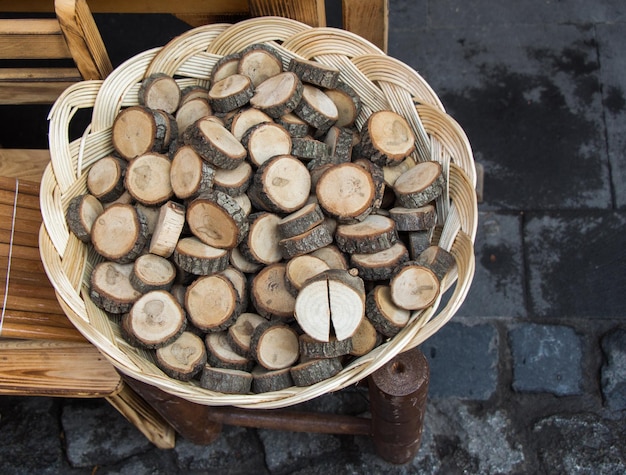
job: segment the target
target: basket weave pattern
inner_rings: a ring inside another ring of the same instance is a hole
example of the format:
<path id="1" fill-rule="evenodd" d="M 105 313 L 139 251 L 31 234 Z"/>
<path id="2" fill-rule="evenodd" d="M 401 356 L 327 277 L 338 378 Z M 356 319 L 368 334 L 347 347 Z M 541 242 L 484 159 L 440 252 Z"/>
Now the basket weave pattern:
<path id="1" fill-rule="evenodd" d="M 471 149 L 464 131 L 446 112 L 438 97 L 421 76 L 403 63 L 388 56 L 372 44 L 349 32 L 332 28 L 313 28 L 295 21 L 274 17 L 263 17 L 234 24 L 217 24 L 193 29 L 162 47 L 143 52 L 123 63 L 105 81 L 85 81 L 67 89 L 54 105 L 50 114 L 50 149 L 52 161 L 44 173 L 41 188 L 41 209 L 44 222 L 40 232 L 40 252 L 47 273 L 56 290 L 59 301 L 74 325 L 90 341 L 123 373 L 185 399 L 204 405 L 229 405 L 252 408 L 273 408 L 290 406 L 351 385 L 366 377 L 401 352 L 417 346 L 438 331 L 456 312 L 467 294 L 474 272 L 474 241 L 477 225 L 477 209 L 475 191 L 476 173 Z M 240 395 L 224 394 L 209 391 L 192 382 L 182 382 L 169 378 L 154 363 L 150 353 L 132 346 L 122 338 L 119 325 L 91 302 L 87 294 L 91 269 L 102 259 L 92 248 L 79 241 L 68 229 L 64 217 L 68 204 L 73 197 L 87 192 L 86 177 L 90 166 L 113 151 L 111 130 L 114 119 L 122 108 L 138 104 L 138 92 L 141 81 L 151 73 L 160 72 L 175 76 L 181 88 L 190 85 L 209 86 L 208 77 L 213 66 L 221 57 L 241 50 L 252 43 L 268 42 L 281 53 L 286 65 L 293 56 L 313 60 L 341 69 L 341 78 L 359 93 L 363 106 L 357 124 L 358 129 L 373 111 L 385 109 L 393 110 L 406 118 L 414 131 L 417 145 L 413 160 L 433 160 L 442 164 L 446 180 L 446 188 L 436 204 L 438 224 L 432 242 L 453 253 L 457 266 L 443 281 L 442 290 L 450 294 L 445 306 L 440 306 L 441 297 L 429 308 L 413 313 L 409 324 L 397 335 L 368 354 L 355 360 L 334 377 L 308 387 L 295 387 L 269 393 Z M 69 123 L 79 109 L 93 108 L 91 123 L 81 138 L 70 142 L 68 138 Z"/>

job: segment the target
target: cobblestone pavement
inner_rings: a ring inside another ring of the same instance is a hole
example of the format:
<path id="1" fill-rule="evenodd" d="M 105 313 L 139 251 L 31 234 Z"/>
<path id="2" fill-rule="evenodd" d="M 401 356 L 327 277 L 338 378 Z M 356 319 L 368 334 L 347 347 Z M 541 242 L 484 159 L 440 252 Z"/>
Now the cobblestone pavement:
<path id="1" fill-rule="evenodd" d="M 449 112 L 463 126 L 485 171 L 485 190 L 476 245 L 477 272 L 467 300 L 452 321 L 420 347 L 431 364 L 431 384 L 421 449 L 409 465 L 391 466 L 377 457 L 369 439 L 363 437 L 288 433 L 231 427 L 211 446 L 196 446 L 180 438 L 174 450 L 157 450 L 104 401 L 0 397 L 0 471 L 5 474 L 258 473 L 281 474 L 423 473 L 626 474 L 626 281 L 626 75 L 626 4 L 621 0 L 580 1 L 390 0 L 390 54 L 418 70 L 438 94 Z M 364 392 L 356 387 L 309 402 L 308 407 L 355 414 L 368 410 Z M 132 26 L 116 17 L 97 17 L 106 35 Z M 137 52 L 151 47 L 135 31 Z"/>

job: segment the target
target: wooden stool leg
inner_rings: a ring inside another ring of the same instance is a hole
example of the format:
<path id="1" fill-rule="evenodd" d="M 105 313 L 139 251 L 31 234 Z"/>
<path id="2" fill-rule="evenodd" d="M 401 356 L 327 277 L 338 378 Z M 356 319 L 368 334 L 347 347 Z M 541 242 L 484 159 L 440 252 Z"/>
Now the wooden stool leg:
<path id="1" fill-rule="evenodd" d="M 369 377 L 370 408 L 372 415 L 372 433 L 374 445 L 379 456 L 390 463 L 403 464 L 413 459 L 420 446 L 427 397 L 429 378 L 429 367 L 425 356 L 417 349 L 412 349 L 397 356 Z"/>

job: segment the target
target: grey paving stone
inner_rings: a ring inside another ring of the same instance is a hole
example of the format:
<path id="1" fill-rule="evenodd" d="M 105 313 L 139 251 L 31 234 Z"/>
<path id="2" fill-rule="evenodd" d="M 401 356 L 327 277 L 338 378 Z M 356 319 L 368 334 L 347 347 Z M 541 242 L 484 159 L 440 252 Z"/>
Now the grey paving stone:
<path id="1" fill-rule="evenodd" d="M 389 0 L 389 29 L 407 29 L 411 30 L 428 26 L 429 18 L 430 2 L 427 0 Z"/>
<path id="2" fill-rule="evenodd" d="M 476 160 L 484 165 L 485 172 L 483 209 L 497 210 L 607 208 L 612 204 L 597 51 L 594 30 L 568 25 L 493 25 L 472 28 L 397 30 L 390 33 L 390 54 L 407 63 L 420 73 L 439 95 L 448 111 L 464 129 L 473 148 Z"/>
<path id="3" fill-rule="evenodd" d="M 524 240 L 528 265 L 529 309 L 530 314 L 541 317 L 613 317 L 626 318 L 624 290 L 626 286 L 626 254 L 624 250 L 626 243 L 624 228 L 626 224 L 626 213 L 616 212 L 590 212 L 573 215 L 561 213 L 529 214 L 524 230 Z"/>
<path id="4" fill-rule="evenodd" d="M 556 414 L 545 418 L 536 423 L 532 429 L 533 440 L 542 466 L 538 473 L 589 474 L 620 475 L 626 472 L 626 436 L 623 423 L 603 420 L 592 414 L 560 415 Z"/>
<path id="5" fill-rule="evenodd" d="M 473 281 L 466 299 L 457 313 L 458 316 L 494 316 L 523 317 L 527 316 L 524 293 L 524 272 L 521 229 L 521 217 L 517 215 L 510 215 L 493 212 L 479 212 L 478 230 L 475 243 L 476 269 Z"/>
<path id="6" fill-rule="evenodd" d="M 549 392 L 559 396 L 579 394 L 581 390 L 582 366 L 581 368 L 582 354 L 581 341 L 572 328 L 563 326 L 551 326 L 536 324 L 525 324 L 510 330 L 509 335 L 513 364 L 513 390 L 523 392 Z"/>
<path id="7" fill-rule="evenodd" d="M 615 411 L 626 410 L 626 329 L 615 329 L 607 334 L 602 338 L 601 345 L 605 360 L 601 370 L 601 377 L 602 391 L 605 403 L 608 408 Z"/>
<path id="8" fill-rule="evenodd" d="M 449 398 L 457 398 L 469 400 L 487 400 L 492 396 L 496 389 L 498 378 L 498 336 L 495 327 L 490 324 L 483 324 L 472 326 L 454 322 L 449 322 L 433 336 L 424 342 L 420 348 L 427 358 L 430 366 L 430 376 L 429 397 L 434 399 Z"/>
<path id="9" fill-rule="evenodd" d="M 161 450 L 154 448 L 147 452 L 131 457 L 122 461 L 117 464 L 106 466 L 97 466 L 97 475 L 158 475 L 165 474 L 190 473 L 179 470 L 174 461 L 171 450 Z"/>

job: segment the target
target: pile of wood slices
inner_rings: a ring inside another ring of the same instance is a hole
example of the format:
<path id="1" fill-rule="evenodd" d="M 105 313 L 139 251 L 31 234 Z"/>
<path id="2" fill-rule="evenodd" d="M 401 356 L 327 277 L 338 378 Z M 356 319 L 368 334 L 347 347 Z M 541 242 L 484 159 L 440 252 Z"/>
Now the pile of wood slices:
<path id="1" fill-rule="evenodd" d="M 133 344 L 154 351 L 156 364 L 169 376 L 183 381 L 198 380 L 201 387 L 224 393 L 264 392 L 317 383 L 337 374 L 350 359 L 364 355 L 408 324 L 411 312 L 431 306 L 440 292 L 440 281 L 455 263 L 450 253 L 429 244 L 437 216 L 432 202 L 441 194 L 444 183 L 441 166 L 430 160 L 413 165 L 414 136 L 405 118 L 389 110 L 372 113 L 359 131 L 354 124 L 361 108 L 358 94 L 339 79 L 339 71 L 316 62 L 294 59 L 284 68 L 282 58 L 267 44 L 254 44 L 237 54 L 224 57 L 213 68 L 209 90 L 192 86 L 181 91 L 173 77 L 156 73 L 141 82 L 138 105 L 121 110 L 112 127 L 114 154 L 97 161 L 87 172 L 88 193 L 72 200 L 67 211 L 68 225 L 78 238 L 91 244 L 104 259 L 92 269 L 89 294 L 95 304 L 119 320 L 124 337 Z"/>

